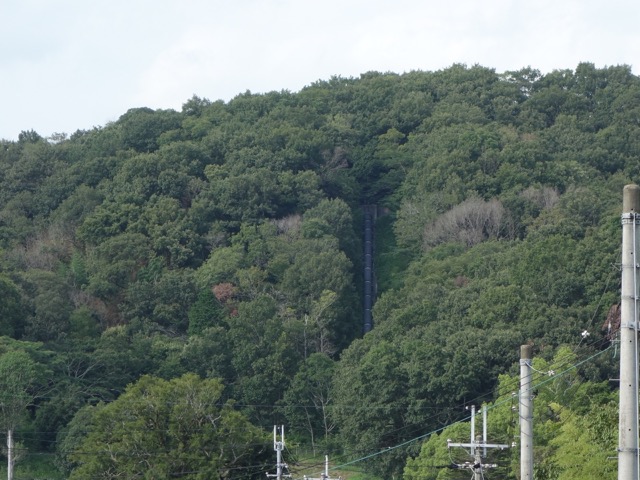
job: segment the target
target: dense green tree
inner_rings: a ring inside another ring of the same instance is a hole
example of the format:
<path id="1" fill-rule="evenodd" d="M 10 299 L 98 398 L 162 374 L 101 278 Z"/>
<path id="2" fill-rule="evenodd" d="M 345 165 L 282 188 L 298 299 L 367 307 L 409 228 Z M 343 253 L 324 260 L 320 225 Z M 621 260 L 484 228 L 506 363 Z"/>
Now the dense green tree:
<path id="1" fill-rule="evenodd" d="M 216 379 L 200 379 L 197 375 L 190 374 L 168 381 L 146 376 L 132 385 L 114 402 L 93 407 L 83 440 L 74 442 L 78 449 L 65 452 L 67 458 L 76 465 L 69 478 L 115 478 L 119 476 L 138 476 L 149 478 L 178 476 L 191 479 L 225 478 L 256 478 L 263 468 L 262 463 L 267 442 L 265 436 L 242 415 L 234 410 L 231 403 L 218 404 L 222 394 L 223 385 Z M 85 452 L 96 452 L 92 456 Z"/>
<path id="2" fill-rule="evenodd" d="M 126 319 L 136 319 L 149 321 L 175 332 L 185 332 L 189 324 L 188 311 L 196 296 L 191 270 L 167 270 L 162 268 L 162 261 L 156 257 L 147 265 L 137 272 L 136 281 L 130 284 L 126 291 L 126 296 L 120 307 L 122 313 Z"/>
<path id="3" fill-rule="evenodd" d="M 135 108 L 130 110 L 118 119 L 117 125 L 120 129 L 123 148 L 132 148 L 141 152 L 155 151 L 158 147 L 159 136 L 163 133 L 175 129 L 180 125 L 181 115 L 175 111 L 169 110 L 159 110 L 155 111 L 148 108 Z"/>
<path id="4" fill-rule="evenodd" d="M 292 263 L 283 274 L 280 289 L 300 316 L 308 315 L 321 324 L 318 335 L 325 329 L 327 349 L 322 353 L 333 353 L 335 348 L 340 349 L 353 338 L 358 325 L 353 321 L 353 284 L 351 278 L 351 263 L 343 252 L 331 247 L 322 240 L 300 240 L 296 246 L 299 250 Z M 330 301 L 328 295 L 333 297 Z"/>
<path id="5" fill-rule="evenodd" d="M 294 347 L 289 330 L 283 327 L 282 319 L 278 315 L 276 302 L 272 297 L 261 295 L 252 300 L 239 303 L 237 310 L 228 319 L 229 328 L 228 337 L 233 351 L 232 365 L 237 375 L 233 388 L 233 396 L 242 404 L 252 420 L 265 427 L 271 426 L 278 415 L 274 408 L 280 401 L 296 370 L 300 358 Z"/>
<path id="6" fill-rule="evenodd" d="M 212 288 L 214 285 L 225 282 L 236 281 L 235 276 L 236 271 L 245 266 L 244 254 L 243 249 L 240 245 L 232 245 L 232 246 L 217 248 L 211 252 L 210 256 L 200 267 L 195 274 L 196 281 L 199 288 Z"/>
<path id="7" fill-rule="evenodd" d="M 192 304 L 188 312 L 188 318 L 189 322 L 188 331 L 189 335 L 194 335 L 201 334 L 206 328 L 219 326 L 223 323 L 225 315 L 221 304 L 214 295 L 211 289 L 203 289 L 198 293 L 196 301 Z"/>
<path id="8" fill-rule="evenodd" d="M 352 261 L 359 255 L 359 238 L 354 222 L 354 216 L 346 202 L 341 199 L 337 198 L 335 199 L 324 199 L 315 206 L 306 210 L 304 214 L 304 224 L 308 223 L 313 219 L 319 220 L 315 228 L 321 228 L 321 235 L 330 235 L 338 239 L 340 249 L 345 252 Z"/>
<path id="9" fill-rule="evenodd" d="M 0 423 L 7 436 L 8 479 L 12 480 L 16 457 L 14 432 L 26 420 L 28 413 L 28 408 L 33 406 L 36 398 L 43 394 L 46 383 L 47 369 L 31 356 L 30 351 L 37 349 L 36 345 L 23 344 L 19 342 L 4 342 L 0 355 Z"/>
<path id="10" fill-rule="evenodd" d="M 332 407 L 331 384 L 335 363 L 326 355 L 319 353 L 314 353 L 306 359 L 294 377 L 283 399 L 285 406 L 285 415 L 294 432 L 309 436 L 311 445 L 315 454 L 317 445 L 327 445 L 330 436 L 335 428 L 335 424 L 329 412 Z"/>
<path id="11" fill-rule="evenodd" d="M 2 298 L 0 305 L 0 334 L 4 336 L 9 336 L 15 338 L 19 338 L 24 333 L 25 323 L 25 311 L 20 293 L 16 284 L 4 276 L 0 276 L 0 298 Z"/>
<path id="12" fill-rule="evenodd" d="M 617 479 L 617 472 L 616 465 L 614 460 L 618 438 L 615 427 L 618 417 L 616 401 L 612 399 L 609 403 L 597 406 L 589 415 L 579 416 L 574 412 L 556 405 L 558 418 L 561 423 L 558 435 L 549 442 L 556 449 L 552 461 L 554 465 L 549 469 L 559 471 L 558 480 L 594 479 Z"/>
<path id="13" fill-rule="evenodd" d="M 184 345 L 180 354 L 180 363 L 186 371 L 196 373 L 203 377 L 210 378 L 221 378 L 225 383 L 230 384 L 237 378 L 232 362 L 234 355 L 234 351 L 230 348 L 231 342 L 231 334 L 227 328 L 220 326 L 213 326 L 205 329 L 198 334 L 190 336 Z"/>
<path id="14" fill-rule="evenodd" d="M 87 381 L 93 382 L 99 399 L 110 400 L 116 397 L 130 383 L 134 382 L 139 376 L 153 372 L 153 359 L 149 356 L 152 340 L 147 334 L 141 333 L 138 324 L 132 325 L 121 325 L 105 329 L 96 343 L 91 349 L 83 364 L 90 362 L 91 367 Z"/>
<path id="15" fill-rule="evenodd" d="M 110 238 L 91 251 L 89 257 L 87 265 L 89 274 L 89 283 L 88 290 L 95 295 L 105 299 L 122 293 L 125 288 L 136 278 L 138 271 L 146 265 L 153 256 L 150 250 L 147 237 L 138 233 L 125 233 Z"/>
<path id="16" fill-rule="evenodd" d="M 333 411 L 334 419 L 340 427 L 346 445 L 350 445 L 355 452 L 376 452 L 397 445 L 400 437 L 398 433 L 405 427 L 403 415 L 410 400 L 406 393 L 407 378 L 402 366 L 404 358 L 400 347 L 383 340 L 368 348 L 366 344 L 358 340 L 344 353 L 334 379 L 334 395 L 336 407 Z M 387 478 L 400 472 L 404 464 L 405 451 L 394 450 L 388 454 L 373 458 L 368 465 L 368 471 Z"/>
<path id="17" fill-rule="evenodd" d="M 26 272 L 24 276 L 25 287 L 30 294 L 31 302 L 31 314 L 26 318 L 25 335 L 30 339 L 43 341 L 50 340 L 55 340 L 66 334 L 69 329 L 69 318 L 72 312 L 72 306 L 69 301 L 68 288 L 58 274 L 44 270 L 34 269 Z"/>

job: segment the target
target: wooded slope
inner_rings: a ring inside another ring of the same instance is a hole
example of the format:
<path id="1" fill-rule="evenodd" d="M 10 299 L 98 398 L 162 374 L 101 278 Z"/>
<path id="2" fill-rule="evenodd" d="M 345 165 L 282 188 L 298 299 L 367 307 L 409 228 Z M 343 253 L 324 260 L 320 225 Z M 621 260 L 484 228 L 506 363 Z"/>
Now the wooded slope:
<path id="1" fill-rule="evenodd" d="M 83 427 L 100 417 L 83 406 L 112 401 L 144 374 L 175 382 L 195 382 L 189 373 L 222 380 L 221 402 L 230 399 L 252 424 L 269 430 L 274 423 L 284 423 L 301 444 L 358 458 L 418 437 L 464 416 L 464 404 L 491 399 L 499 377 L 517 363 L 519 345 L 532 341 L 535 353 L 551 363 L 560 346 L 568 345 L 577 362 L 609 346 L 603 327 L 610 306 L 618 301 L 621 191 L 624 184 L 637 180 L 640 172 L 640 79 L 625 66 L 598 69 L 586 63 L 544 75 L 531 68 L 500 74 L 489 68 L 455 65 L 439 72 L 375 73 L 316 82 L 297 93 L 242 94 L 227 103 L 191 97 L 180 112 L 135 107 L 107 126 L 45 139 L 33 131 L 23 132 L 17 142 L 0 142 L 0 245 L 2 249 L 0 334 L 6 335 L 4 351 L 24 350 L 49 370 L 45 395 L 39 395 L 17 433 L 29 451 L 58 452 L 61 466 L 69 473 L 81 463 L 71 450 L 83 442 Z M 376 259 L 378 298 L 374 310 L 374 330 L 362 339 L 362 276 L 361 205 L 378 204 Z M 418 454 L 418 442 L 370 459 L 367 467 L 386 478 L 403 471 L 407 456 Z M 576 382 L 594 386 L 615 375 L 612 357 L 602 354 L 580 367 Z M 268 438 L 256 462 L 272 457 Z M 250 478 L 265 472 L 248 472 L 220 478 Z M 559 465 L 550 446 L 549 465 Z"/>

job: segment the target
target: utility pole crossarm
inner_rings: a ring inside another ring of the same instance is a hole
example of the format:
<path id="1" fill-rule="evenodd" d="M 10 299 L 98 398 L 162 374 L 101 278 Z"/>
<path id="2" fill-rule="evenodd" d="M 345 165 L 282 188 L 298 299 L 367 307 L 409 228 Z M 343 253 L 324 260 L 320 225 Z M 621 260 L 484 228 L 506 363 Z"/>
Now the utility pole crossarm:
<path id="1" fill-rule="evenodd" d="M 269 478 L 276 478 L 276 480 L 281 480 L 284 478 L 289 478 L 292 476 L 289 474 L 283 474 L 283 469 L 288 468 L 287 464 L 282 461 L 282 452 L 284 449 L 285 444 L 284 437 L 284 426 L 281 426 L 280 431 L 280 440 L 278 440 L 277 435 L 277 426 L 274 426 L 273 434 L 274 442 L 274 449 L 276 452 L 277 457 L 276 464 L 277 474 L 265 474 Z"/>
<path id="2" fill-rule="evenodd" d="M 505 444 L 496 444 L 480 442 L 470 443 L 460 443 L 452 442 L 448 441 L 448 447 L 475 448 L 491 448 L 506 449 L 511 447 L 511 445 Z"/>
<path id="3" fill-rule="evenodd" d="M 475 437 L 475 406 L 471 406 L 471 435 L 470 442 L 453 442 L 448 439 L 447 444 L 448 448 L 455 447 L 470 449 L 470 453 L 473 458 L 473 462 L 467 462 L 460 464 L 452 464 L 448 468 L 461 469 L 468 469 L 472 470 L 474 480 L 482 480 L 484 477 L 483 471 L 486 469 L 497 468 L 498 464 L 486 464 L 482 462 L 482 457 L 486 457 L 487 449 L 490 448 L 508 449 L 511 445 L 503 444 L 487 443 L 487 408 L 485 404 L 483 407 L 483 432 L 482 441 L 480 436 Z"/>

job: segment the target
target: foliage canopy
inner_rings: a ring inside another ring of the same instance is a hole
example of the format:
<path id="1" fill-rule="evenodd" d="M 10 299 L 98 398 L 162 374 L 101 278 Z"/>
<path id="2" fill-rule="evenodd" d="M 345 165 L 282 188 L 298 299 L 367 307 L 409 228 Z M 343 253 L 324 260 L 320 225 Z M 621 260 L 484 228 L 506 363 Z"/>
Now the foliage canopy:
<path id="1" fill-rule="evenodd" d="M 366 73 L 357 78 L 336 77 L 310 84 L 299 92 L 244 93 L 227 102 L 192 97 L 180 111 L 133 108 L 106 126 L 49 139 L 25 130 L 16 142 L 0 140 L 0 334 L 26 348 L 39 373 L 45 371 L 50 395 L 31 401 L 15 434 L 30 452 L 59 452 L 60 464 L 78 479 L 86 471 L 96 476 L 116 467 L 96 452 L 115 440 L 107 434 L 124 405 L 142 409 L 145 397 L 166 416 L 167 437 L 139 438 L 127 430 L 113 432 L 126 446 L 158 445 L 180 455 L 157 460 L 158 472 L 225 471 L 229 458 L 201 465 L 201 459 L 181 451 L 177 414 L 157 399 L 179 397 L 186 391 L 206 392 L 220 402 L 215 413 L 245 426 L 251 437 L 284 421 L 301 448 L 323 447 L 354 461 L 383 450 L 365 463 L 369 472 L 389 478 L 423 467 L 416 439 L 464 417 L 464 406 L 476 400 L 495 401 L 500 376 L 511 372 L 520 344 L 532 343 L 541 361 L 551 362 L 567 348 L 581 359 L 603 351 L 615 335 L 601 328 L 618 299 L 619 216 L 622 187 L 640 177 L 640 79 L 626 66 L 597 67 L 585 62 L 574 68 L 544 74 L 532 68 L 502 73 L 480 66 L 455 65 L 437 72 Z M 610 386 L 600 382 L 613 377 L 614 360 L 600 355 L 577 370 L 575 399 L 550 397 L 544 402 L 554 421 L 543 428 L 540 464 L 548 478 L 589 478 L 586 469 L 606 478 L 587 442 L 611 440 Z M 377 205 L 375 267 L 377 288 L 373 331 L 362 337 L 363 246 L 361 241 L 362 205 Z M 422 447 L 442 457 L 434 435 Z M 103 433 L 79 434 L 92 421 Z M 94 456 L 82 459 L 78 449 L 83 441 Z M 211 430 L 205 440 L 219 446 L 219 435 Z M 587 401 L 580 387 L 596 395 Z M 145 422 L 144 414 L 125 421 Z M 193 431 L 187 442 L 202 441 Z M 583 470 L 572 467 L 583 457 Z M 567 442 L 581 432 L 574 446 Z"/>

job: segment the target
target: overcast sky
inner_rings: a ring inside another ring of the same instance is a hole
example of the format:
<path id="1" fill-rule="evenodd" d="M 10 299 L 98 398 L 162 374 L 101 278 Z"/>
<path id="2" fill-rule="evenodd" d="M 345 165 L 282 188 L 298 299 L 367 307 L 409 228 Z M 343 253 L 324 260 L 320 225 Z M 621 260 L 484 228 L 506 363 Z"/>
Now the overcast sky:
<path id="1" fill-rule="evenodd" d="M 477 64 L 502 72 L 530 66 L 545 73 L 556 69 L 575 68 L 579 62 L 588 61 L 600 67 L 623 64 L 631 65 L 636 76 L 640 71 L 640 0 L 392 0 L 126 0 L 0 0 L 0 138 L 15 140 L 21 130 L 34 129 L 43 136 L 106 125 L 133 107 L 170 108 L 178 110 L 193 94 L 212 100 L 228 100 L 247 90 L 256 93 L 287 89 L 294 92 L 315 81 L 328 79 L 333 75 L 352 77 L 371 70 L 402 73 L 413 70 L 436 71 L 456 63 Z"/>

